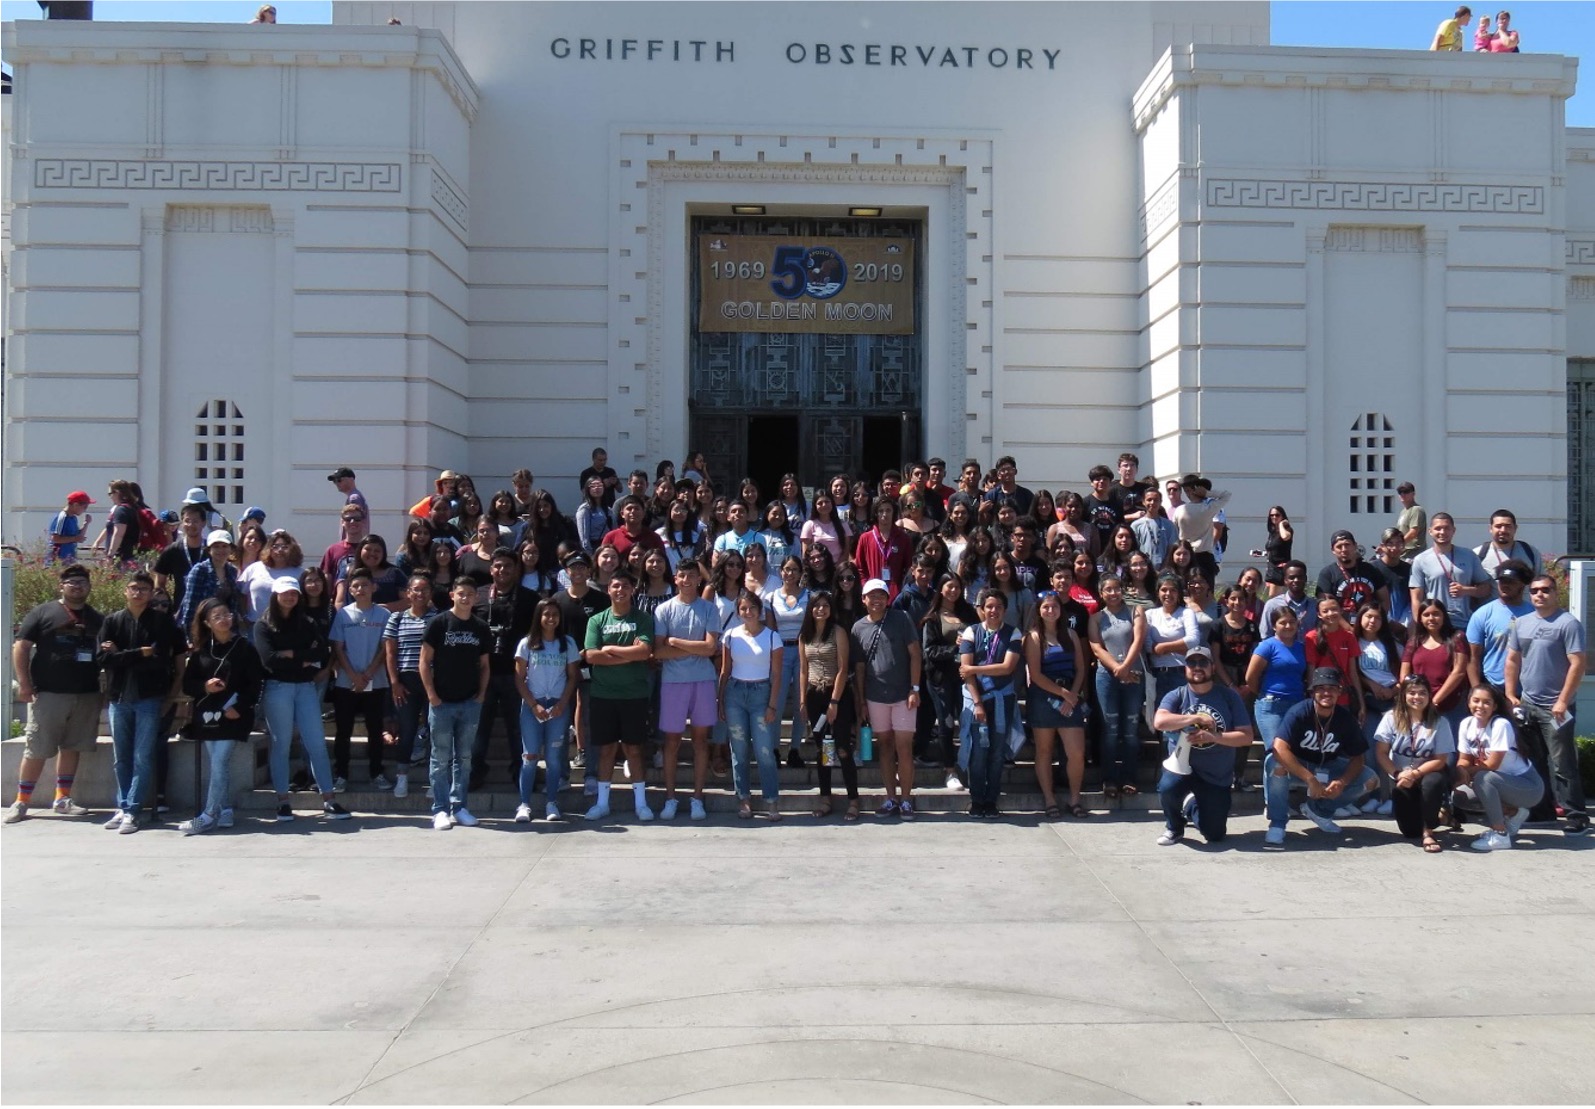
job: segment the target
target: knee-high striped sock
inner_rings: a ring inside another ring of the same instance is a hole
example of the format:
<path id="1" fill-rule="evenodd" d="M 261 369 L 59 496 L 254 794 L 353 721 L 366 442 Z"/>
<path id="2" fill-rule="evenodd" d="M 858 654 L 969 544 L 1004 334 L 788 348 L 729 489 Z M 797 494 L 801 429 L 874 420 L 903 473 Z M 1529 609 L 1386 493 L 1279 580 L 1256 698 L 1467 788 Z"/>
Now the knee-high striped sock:
<path id="1" fill-rule="evenodd" d="M 61 775 L 57 774 L 56 781 L 55 801 L 70 798 L 75 775 Z"/>

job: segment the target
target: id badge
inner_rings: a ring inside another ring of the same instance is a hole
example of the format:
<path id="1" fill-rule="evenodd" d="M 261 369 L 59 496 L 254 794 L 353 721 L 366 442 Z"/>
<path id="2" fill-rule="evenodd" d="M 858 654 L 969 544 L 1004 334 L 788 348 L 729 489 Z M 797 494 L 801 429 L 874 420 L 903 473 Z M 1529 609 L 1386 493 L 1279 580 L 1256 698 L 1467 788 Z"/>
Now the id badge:
<path id="1" fill-rule="evenodd" d="M 1326 772 L 1320 771 L 1315 774 L 1315 777 L 1319 783 L 1327 786 L 1331 780 L 1331 776 Z"/>
<path id="2" fill-rule="evenodd" d="M 76 661 L 81 664 L 87 664 L 94 662 L 94 654 L 92 650 L 84 648 L 80 648 L 76 653 Z"/>
<path id="3" fill-rule="evenodd" d="M 881 580 L 888 583 L 893 579 L 889 567 L 883 567 L 881 571 Z"/>

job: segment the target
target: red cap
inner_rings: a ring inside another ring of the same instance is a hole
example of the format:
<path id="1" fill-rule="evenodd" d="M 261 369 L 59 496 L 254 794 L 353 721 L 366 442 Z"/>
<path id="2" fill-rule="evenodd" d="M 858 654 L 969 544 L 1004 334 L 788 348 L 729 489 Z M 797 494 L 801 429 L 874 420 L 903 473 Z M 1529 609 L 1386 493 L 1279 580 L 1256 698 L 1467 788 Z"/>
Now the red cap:
<path id="1" fill-rule="evenodd" d="M 79 502 L 90 504 L 95 504 L 94 500 L 85 491 L 80 490 L 69 493 L 66 499 L 68 504 Z"/>

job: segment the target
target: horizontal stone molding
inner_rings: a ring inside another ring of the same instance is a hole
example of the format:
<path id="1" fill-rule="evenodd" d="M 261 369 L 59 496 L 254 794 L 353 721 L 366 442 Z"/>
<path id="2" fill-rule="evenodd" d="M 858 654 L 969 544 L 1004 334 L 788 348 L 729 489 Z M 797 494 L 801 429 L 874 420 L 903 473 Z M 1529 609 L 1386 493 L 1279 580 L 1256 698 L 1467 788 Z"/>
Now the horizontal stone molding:
<path id="1" fill-rule="evenodd" d="M 1546 201 L 1542 185 L 1451 184 L 1403 182 L 1345 182 L 1211 178 L 1206 181 L 1205 198 L 1207 206 L 1221 208 L 1483 213 L 1543 215 Z"/>
<path id="2" fill-rule="evenodd" d="M 399 193 L 403 176 L 399 163 L 173 160 L 138 160 L 75 158 L 40 158 L 35 162 L 34 187 L 44 189 L 119 189 L 221 191 L 294 191 L 360 193 Z"/>

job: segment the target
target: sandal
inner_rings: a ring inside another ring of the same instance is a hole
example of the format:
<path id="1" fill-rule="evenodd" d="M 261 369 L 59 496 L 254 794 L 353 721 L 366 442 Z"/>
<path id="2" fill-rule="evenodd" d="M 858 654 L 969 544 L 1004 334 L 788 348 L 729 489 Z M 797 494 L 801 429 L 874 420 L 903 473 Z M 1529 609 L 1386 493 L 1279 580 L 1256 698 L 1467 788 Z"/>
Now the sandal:
<path id="1" fill-rule="evenodd" d="M 1085 819 L 1090 815 L 1088 810 L 1079 800 L 1070 805 L 1070 812 L 1072 816 L 1078 819 Z"/>
<path id="2" fill-rule="evenodd" d="M 767 803 L 767 820 L 772 823 L 781 821 L 784 815 L 780 812 L 778 802 L 772 801 Z"/>
<path id="3" fill-rule="evenodd" d="M 1120 796 L 1120 787 L 1113 784 L 1108 784 L 1104 786 L 1104 794 L 1107 799 L 1112 800 L 1117 800 Z"/>
<path id="4" fill-rule="evenodd" d="M 1133 784 L 1126 784 L 1121 787 L 1120 792 L 1123 797 L 1132 797 L 1138 794 L 1138 788 Z"/>
<path id="5" fill-rule="evenodd" d="M 747 820 L 752 818 L 752 810 L 751 803 L 747 800 L 741 800 L 739 802 L 737 815 L 739 819 Z"/>
<path id="6" fill-rule="evenodd" d="M 855 822 L 859 820 L 861 811 L 859 800 L 851 800 L 844 816 L 844 820 L 848 822 Z"/>
<path id="7" fill-rule="evenodd" d="M 1050 820 L 1056 820 L 1061 818 L 1061 811 L 1058 805 L 1054 803 L 1046 806 L 1045 811 L 1046 818 Z"/>
<path id="8" fill-rule="evenodd" d="M 825 818 L 832 814 L 833 810 L 833 803 L 829 797 L 821 799 L 819 803 L 814 810 L 812 815 L 817 818 Z"/>
<path id="9" fill-rule="evenodd" d="M 1439 841 L 1431 834 L 1425 834 L 1422 839 L 1422 848 L 1427 853 L 1439 853 L 1444 849 Z"/>

